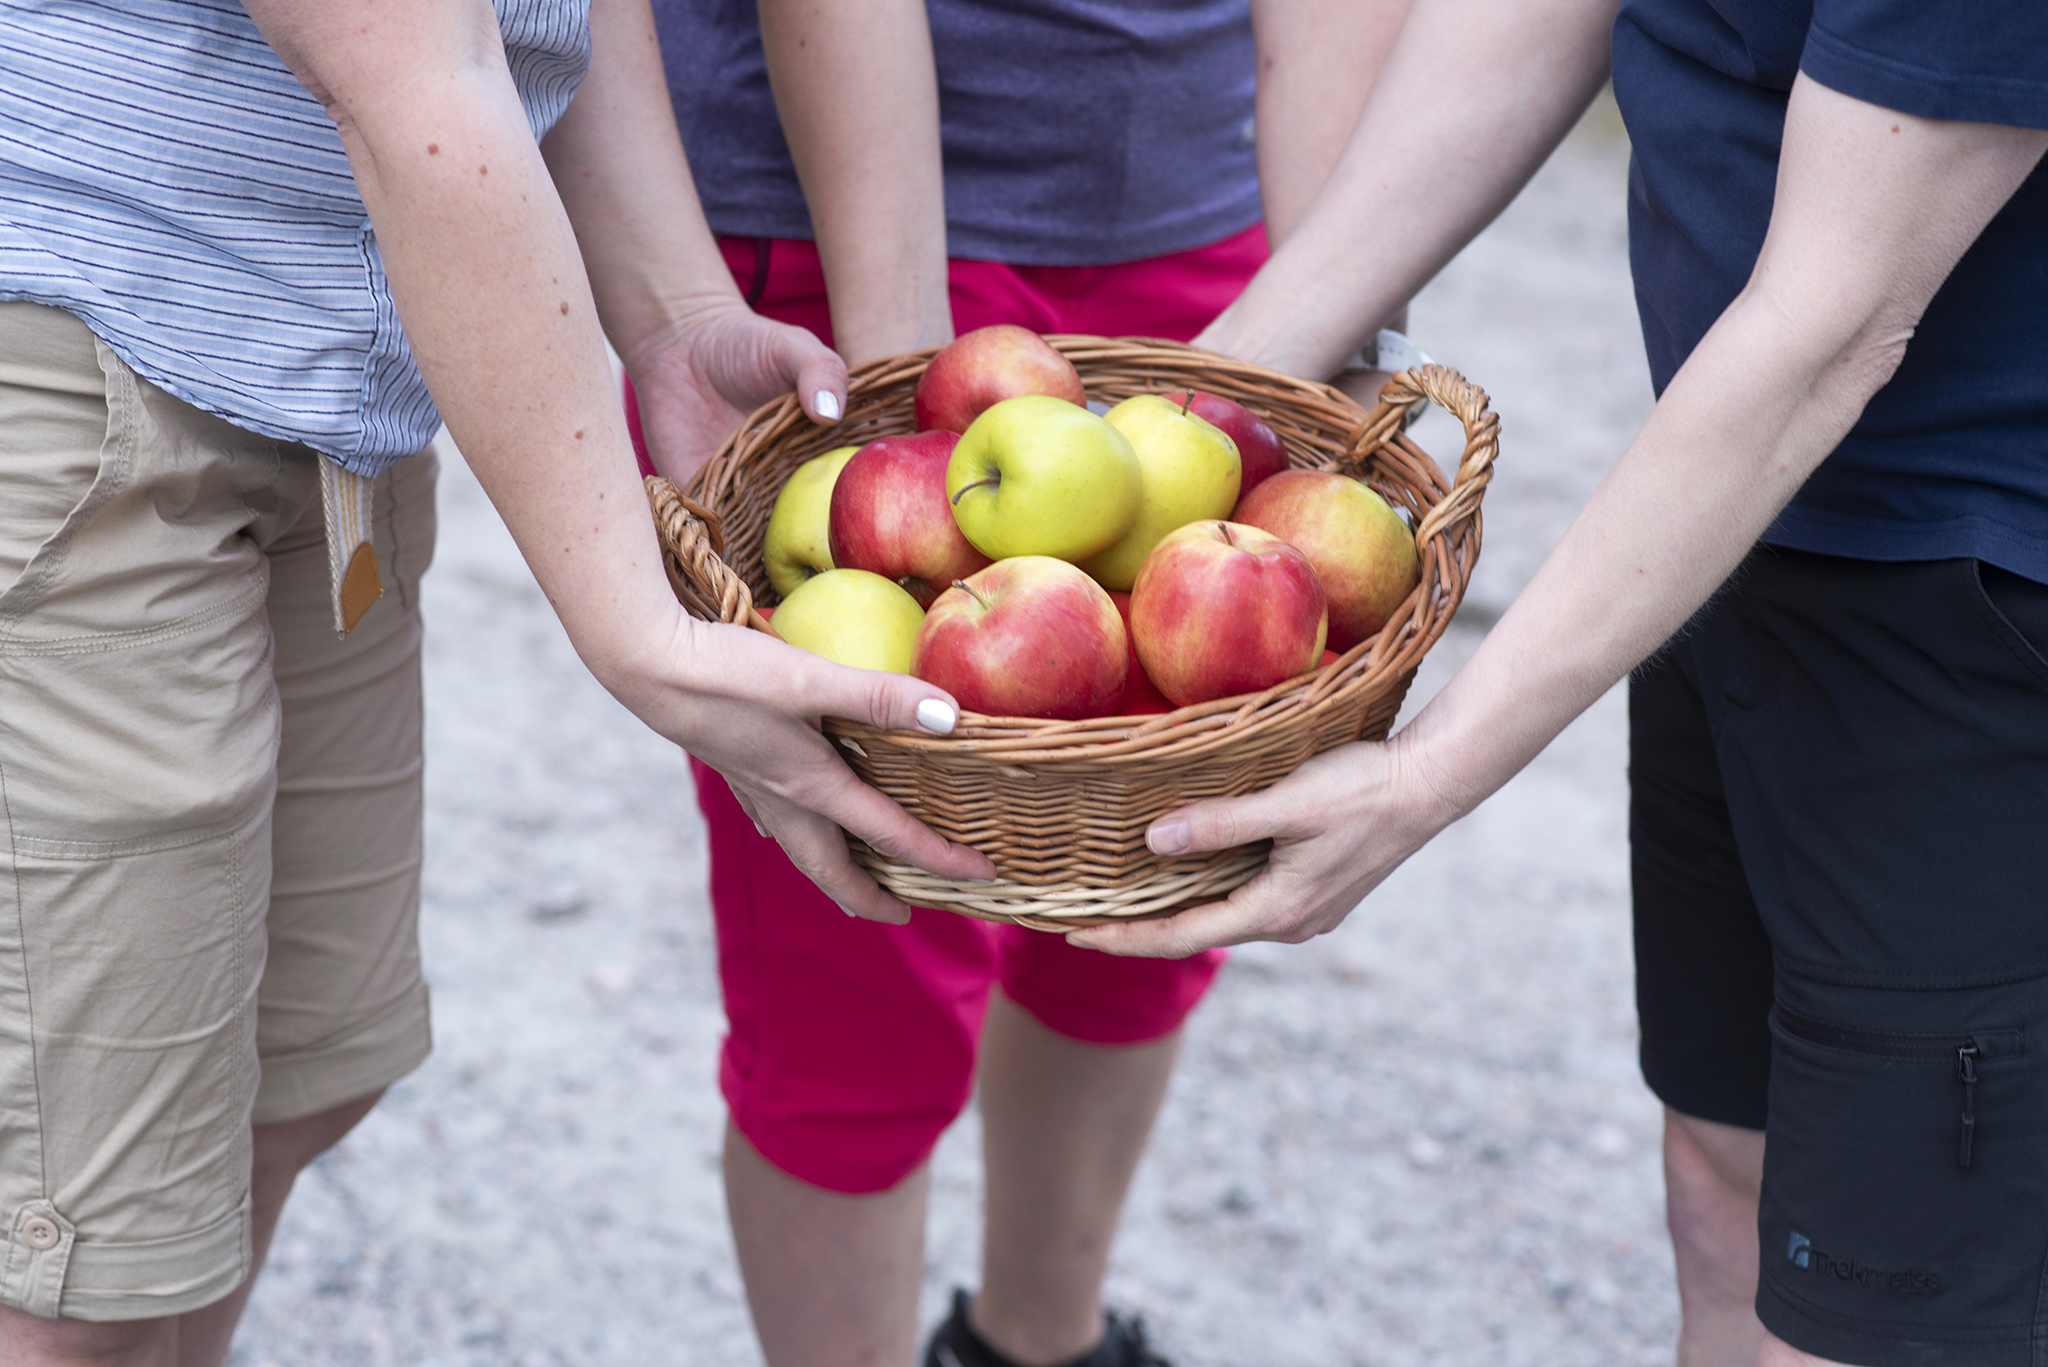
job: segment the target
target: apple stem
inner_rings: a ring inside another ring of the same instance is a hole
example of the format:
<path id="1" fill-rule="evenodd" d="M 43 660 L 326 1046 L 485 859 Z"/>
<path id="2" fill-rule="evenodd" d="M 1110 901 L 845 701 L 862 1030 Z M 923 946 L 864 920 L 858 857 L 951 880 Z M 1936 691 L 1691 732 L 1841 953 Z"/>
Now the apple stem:
<path id="1" fill-rule="evenodd" d="M 964 580 L 955 580 L 952 586 L 968 594 L 985 612 L 991 608 L 991 603 L 986 599 L 970 584 Z"/>
<path id="2" fill-rule="evenodd" d="M 1192 404 L 1192 399 L 1195 395 L 1195 391 L 1190 388 L 1184 391 L 1184 400 L 1181 416 L 1186 417 Z"/>
<path id="3" fill-rule="evenodd" d="M 963 496 L 968 492 L 976 488 L 1000 484 L 1000 472 L 964 486 L 952 497 L 951 504 L 956 507 Z"/>
<path id="4" fill-rule="evenodd" d="M 1222 538 L 1228 546 L 1235 547 L 1235 541 L 1231 529 L 1231 525 L 1228 521 L 1224 521 L 1219 524 L 1219 531 Z"/>

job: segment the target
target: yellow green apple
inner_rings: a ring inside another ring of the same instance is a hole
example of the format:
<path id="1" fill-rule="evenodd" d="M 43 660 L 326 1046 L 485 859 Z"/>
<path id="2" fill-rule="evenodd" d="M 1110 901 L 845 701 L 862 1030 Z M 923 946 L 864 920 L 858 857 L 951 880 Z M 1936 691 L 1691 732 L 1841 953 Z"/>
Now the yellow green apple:
<path id="1" fill-rule="evenodd" d="M 1240 456 L 1233 440 L 1210 422 L 1159 395 L 1140 395 L 1118 403 L 1104 418 L 1129 440 L 1141 467 L 1141 499 L 1138 515 L 1129 530 L 1113 544 L 1081 563 L 1081 567 L 1109 590 L 1129 591 L 1147 555 L 1167 534 L 1191 522 L 1227 518 L 1237 501 L 1241 472 Z"/>
<path id="2" fill-rule="evenodd" d="M 1138 459 L 1127 438 L 1102 418 L 1061 398 L 1030 394 L 995 403 L 972 422 L 954 450 L 947 469 L 946 491 L 960 529 L 975 547 L 994 560 L 1038 554 L 1072 562 L 1083 560 L 1117 541 L 1137 520 L 1143 482 Z"/>
<path id="3" fill-rule="evenodd" d="M 783 640 L 846 666 L 909 674 L 924 613 L 908 592 L 891 580 L 864 570 L 834 569 L 815 574 L 796 587 L 775 610 L 772 627 Z"/>
<path id="4" fill-rule="evenodd" d="M 794 471 L 776 499 L 764 536 L 763 557 L 768 577 L 777 594 L 786 597 L 810 577 L 835 567 L 831 556 L 829 530 L 831 498 L 838 475 L 859 448 L 846 445 L 806 461 Z"/>

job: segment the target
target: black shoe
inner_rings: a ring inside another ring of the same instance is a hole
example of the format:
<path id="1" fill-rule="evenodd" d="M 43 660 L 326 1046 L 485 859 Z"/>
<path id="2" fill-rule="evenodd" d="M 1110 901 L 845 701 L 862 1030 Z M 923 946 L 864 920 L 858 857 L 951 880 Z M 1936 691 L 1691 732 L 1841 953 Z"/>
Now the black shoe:
<path id="1" fill-rule="evenodd" d="M 986 1342 L 971 1327 L 968 1317 L 971 1299 L 964 1289 L 956 1288 L 950 1317 L 932 1334 L 923 1361 L 924 1367 L 1020 1367 Z M 1106 1328 L 1103 1339 L 1092 1350 L 1058 1367 L 1172 1367 L 1171 1363 L 1150 1347 L 1141 1317 L 1126 1319 L 1113 1311 L 1105 1313 Z"/>

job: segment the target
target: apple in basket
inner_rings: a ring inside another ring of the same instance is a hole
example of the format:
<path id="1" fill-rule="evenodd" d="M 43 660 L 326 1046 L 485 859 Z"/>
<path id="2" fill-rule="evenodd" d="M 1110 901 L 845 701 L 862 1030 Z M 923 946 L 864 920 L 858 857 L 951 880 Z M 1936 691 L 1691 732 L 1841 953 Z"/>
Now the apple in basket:
<path id="1" fill-rule="evenodd" d="M 1240 502 L 1234 520 L 1266 530 L 1300 550 L 1315 569 L 1324 591 L 1329 613 L 1329 645 L 1340 652 L 1377 634 L 1419 581 L 1419 564 L 1415 539 L 1408 526 L 1377 492 L 1358 480 L 1330 472 L 1291 469 L 1266 481 Z"/>
<path id="2" fill-rule="evenodd" d="M 896 581 L 923 607 L 928 607 L 950 584 L 987 566 L 991 562 L 964 537 L 949 505 L 946 484 L 948 461 L 960 438 L 952 432 L 936 431 L 916 435 L 881 438 L 858 449 L 840 472 L 830 499 L 829 534 L 831 559 L 835 567 L 866 570 Z"/>
<path id="3" fill-rule="evenodd" d="M 1113 544 L 1082 562 L 1080 566 L 1111 591 L 1129 591 L 1147 554 L 1168 533 L 1193 521 L 1226 518 L 1237 502 L 1241 466 L 1237 449 L 1231 439 L 1210 423 L 1157 395 L 1140 395 L 1118 403 L 1104 418 L 1129 440 L 1141 469 L 1141 504 L 1132 526 Z"/>
<path id="4" fill-rule="evenodd" d="M 1316 667 L 1324 649 L 1327 621 L 1323 591 L 1307 558 L 1298 549 L 1259 529 L 1219 520 L 1187 524 L 1163 539 L 1146 560 L 1131 594 L 1131 627 L 1145 672 L 1168 700 L 1182 706 L 1264 689 Z"/>
<path id="5" fill-rule="evenodd" d="M 847 445 L 806 461 L 794 471 L 776 498 L 764 536 L 763 557 L 768 579 L 778 595 L 786 596 L 812 575 L 834 568 L 829 542 L 829 507 L 838 474 L 859 448 Z"/>
<path id="6" fill-rule="evenodd" d="M 856 569 L 831 569 L 805 580 L 773 611 L 773 629 L 783 640 L 846 666 L 909 674 L 925 612 L 900 585 L 879 575 Z"/>
<path id="7" fill-rule="evenodd" d="M 1288 460 L 1281 440 L 1272 427 L 1253 411 L 1227 398 L 1197 391 L 1190 400 L 1184 390 L 1164 395 L 1170 404 L 1185 405 L 1190 413 L 1212 424 L 1232 439 L 1240 455 L 1242 470 L 1239 499 L 1265 479 L 1288 468 Z"/>
<path id="8" fill-rule="evenodd" d="M 1117 541 L 1134 524 L 1140 507 L 1142 480 L 1138 458 L 1125 436 L 1102 418 L 1060 398 L 1026 395 L 995 404 L 972 423 L 952 453 L 945 488 L 960 528 L 976 548 L 993 559 L 1040 555 L 1071 561 L 1083 560 Z"/>
<path id="9" fill-rule="evenodd" d="M 1078 372 L 1070 361 L 1035 332 L 1015 325 L 1003 324 L 980 328 L 963 335 L 934 354 L 913 393 L 914 420 L 919 431 L 940 430 L 963 433 L 981 413 L 1002 400 L 1027 395 L 1050 395 L 1084 407 L 1087 399 Z"/>
<path id="10" fill-rule="evenodd" d="M 1065 561 L 1043 556 L 1023 556 L 1002 560 L 955 585 L 936 600 L 917 635 L 912 673 L 949 691 L 964 709 L 993 715 L 1075 720 L 1112 714 L 1124 694 L 1128 646 L 1122 620 L 1107 593 L 1087 575 Z"/>

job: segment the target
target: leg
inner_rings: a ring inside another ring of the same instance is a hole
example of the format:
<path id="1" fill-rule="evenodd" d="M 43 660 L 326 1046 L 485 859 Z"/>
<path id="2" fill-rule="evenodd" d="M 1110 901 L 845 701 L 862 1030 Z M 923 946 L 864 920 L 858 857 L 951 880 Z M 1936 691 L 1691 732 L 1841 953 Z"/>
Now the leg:
<path id="1" fill-rule="evenodd" d="M 1087 1352 L 1104 1332 L 1099 1292 L 1124 1198 L 1166 1091 L 1179 1046 L 1180 1030 L 1146 1043 L 1117 1046 L 1080 1043 L 1048 1028 L 1000 993 L 992 1002 L 984 1030 L 979 1074 L 987 1184 L 983 1281 L 969 1318 L 977 1334 L 1021 1364 L 1059 1363 Z"/>
<path id="2" fill-rule="evenodd" d="M 12 1367 L 178 1367 L 178 1322 L 174 1317 L 110 1323 L 44 1319 L 12 1308 L 0 1307 L 0 1360 Z"/>
<path id="3" fill-rule="evenodd" d="M 1754 1362 L 1764 1333 L 1754 1311 L 1758 1263 L 1757 1212 L 1765 1139 L 1761 1132 L 1689 1117 L 1667 1108 L 1664 1147 L 1668 1222 L 1674 1250 L 1682 1312 L 1677 1367 L 1745 1367 Z"/>
<path id="4" fill-rule="evenodd" d="M 298 1174 L 319 1155 L 340 1141 L 374 1106 L 382 1095 L 381 1091 L 309 1117 L 254 1127 L 251 1199 L 251 1268 L 248 1276 L 227 1298 L 177 1318 L 177 1367 L 215 1367 L 224 1361 L 235 1329 L 264 1262 L 282 1210 Z"/>
<path id="5" fill-rule="evenodd" d="M 729 1210 L 750 1307 L 768 1367 L 899 1367 L 912 1361 L 916 1346 L 918 1291 L 922 1276 L 929 1169 L 922 1165 L 895 1186 L 870 1195 L 844 1195 L 814 1186 L 775 1168 L 736 1128 L 727 1128 L 724 1169 Z"/>
<path id="6" fill-rule="evenodd" d="M 1845 1367 L 1845 1364 L 1811 1355 L 1791 1347 L 1773 1335 L 1766 1334 L 1760 1351 L 1756 1358 L 1756 1367 Z"/>

